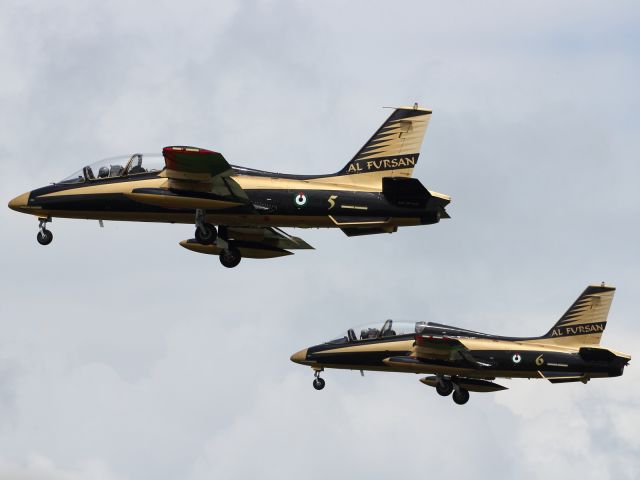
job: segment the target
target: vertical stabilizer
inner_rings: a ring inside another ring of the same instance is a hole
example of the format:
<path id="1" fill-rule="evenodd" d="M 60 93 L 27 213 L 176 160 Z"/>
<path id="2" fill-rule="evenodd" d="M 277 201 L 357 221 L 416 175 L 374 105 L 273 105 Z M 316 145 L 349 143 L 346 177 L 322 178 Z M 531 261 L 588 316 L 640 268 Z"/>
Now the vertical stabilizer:
<path id="1" fill-rule="evenodd" d="M 598 286 L 588 286 L 585 290 L 547 334 L 540 338 L 548 343 L 565 346 L 598 345 L 605 328 L 609 311 L 616 288 L 604 285 Z"/>
<path id="2" fill-rule="evenodd" d="M 353 158 L 336 176 L 346 176 L 351 184 L 381 187 L 381 178 L 386 177 L 411 177 L 414 168 L 417 163 L 420 150 L 432 111 L 415 107 L 404 107 L 396 108 L 390 116 Z"/>

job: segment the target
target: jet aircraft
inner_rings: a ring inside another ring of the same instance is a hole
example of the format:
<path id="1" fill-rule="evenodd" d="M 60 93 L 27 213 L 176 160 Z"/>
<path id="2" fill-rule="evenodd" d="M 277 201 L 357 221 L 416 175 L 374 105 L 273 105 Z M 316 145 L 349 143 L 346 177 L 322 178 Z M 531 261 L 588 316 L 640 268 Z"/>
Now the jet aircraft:
<path id="1" fill-rule="evenodd" d="M 270 258 L 293 254 L 289 250 L 314 248 L 303 240 L 282 231 L 279 227 L 338 228 L 348 236 L 391 233 L 404 226 L 436 224 L 442 218 L 450 218 L 445 209 L 451 200 L 449 196 L 425 189 L 420 181 L 411 177 L 432 112 L 415 106 L 397 108 L 352 159 L 338 173 L 323 175 L 296 175 L 275 173 L 230 165 L 220 153 L 204 149 L 184 146 L 165 147 L 161 156 L 137 154 L 121 158 L 107 159 L 85 167 L 59 182 L 22 194 L 9 202 L 10 208 L 39 218 L 38 242 L 43 245 L 51 243 L 53 235 L 45 226 L 55 217 L 100 220 L 121 220 L 196 224 L 195 238 L 182 241 L 181 246 L 196 252 L 218 255 L 224 267 L 234 268 L 242 258 Z"/>
<path id="2" fill-rule="evenodd" d="M 518 338 L 492 335 L 432 322 L 421 322 L 406 324 L 388 320 L 382 325 L 361 327 L 359 337 L 352 328 L 344 336 L 297 352 L 290 358 L 294 362 L 309 366 L 315 371 L 314 388 L 320 391 L 326 384 L 319 374 L 326 368 L 433 374 L 420 379 L 422 383 L 435 388 L 438 394 L 445 396 L 452 394 L 454 403 L 465 404 L 469 399 L 469 392 L 491 392 L 507 389 L 493 382 L 497 377 L 510 378 L 544 378 L 553 383 L 578 382 L 586 383 L 589 379 L 620 376 L 631 359 L 629 355 L 600 346 L 600 339 L 605 327 L 615 288 L 603 285 L 588 287 L 549 331 L 540 337 Z"/>

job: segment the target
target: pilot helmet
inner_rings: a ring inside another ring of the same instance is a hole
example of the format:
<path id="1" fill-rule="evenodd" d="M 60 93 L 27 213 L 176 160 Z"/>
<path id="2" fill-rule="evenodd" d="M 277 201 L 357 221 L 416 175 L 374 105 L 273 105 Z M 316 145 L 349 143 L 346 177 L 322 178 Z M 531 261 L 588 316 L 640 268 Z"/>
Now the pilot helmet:
<path id="1" fill-rule="evenodd" d="M 98 178 L 107 178 L 109 175 L 110 170 L 109 167 L 105 166 L 101 166 L 98 172 Z"/>

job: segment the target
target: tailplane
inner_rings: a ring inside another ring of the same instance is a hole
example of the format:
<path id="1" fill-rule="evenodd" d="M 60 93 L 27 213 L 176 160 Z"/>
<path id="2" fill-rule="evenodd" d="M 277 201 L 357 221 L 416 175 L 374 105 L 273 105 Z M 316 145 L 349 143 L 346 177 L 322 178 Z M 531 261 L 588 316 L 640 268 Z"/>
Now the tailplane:
<path id="1" fill-rule="evenodd" d="M 381 178 L 386 177 L 411 177 L 414 168 L 417 163 L 420 150 L 431 115 L 431 110 L 421 109 L 415 103 L 414 107 L 403 107 L 395 109 L 390 116 L 353 158 L 336 176 L 348 176 L 350 184 L 381 187 Z"/>
<path id="2" fill-rule="evenodd" d="M 602 286 L 588 286 L 585 290 L 545 336 L 539 338 L 548 343 L 564 346 L 598 345 L 605 328 L 609 311 L 615 291 L 615 287 L 605 286 L 603 282 Z"/>

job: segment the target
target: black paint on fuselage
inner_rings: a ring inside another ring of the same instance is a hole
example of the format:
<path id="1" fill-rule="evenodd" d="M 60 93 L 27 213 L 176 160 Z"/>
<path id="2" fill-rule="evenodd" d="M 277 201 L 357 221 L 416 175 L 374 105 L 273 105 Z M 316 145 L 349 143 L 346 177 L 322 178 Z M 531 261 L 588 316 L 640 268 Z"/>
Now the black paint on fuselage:
<path id="1" fill-rule="evenodd" d="M 329 214 L 336 217 L 360 219 L 365 218 L 378 219 L 391 217 L 395 218 L 420 219 L 415 223 L 430 224 L 439 221 L 438 213 L 440 206 L 427 204 L 424 208 L 411 208 L 398 206 L 388 201 L 382 192 L 373 192 L 338 190 L 250 189 L 245 189 L 249 200 L 248 204 L 227 208 L 214 212 L 222 214 L 253 214 L 279 216 L 327 217 Z M 147 213 L 192 213 L 195 209 L 183 208 L 168 208 L 137 202 L 118 192 L 85 194 L 77 193 L 78 189 L 93 186 L 124 183 L 152 179 L 158 176 L 157 172 L 124 177 L 89 180 L 76 183 L 57 183 L 30 191 L 28 206 L 57 212 L 57 216 L 64 216 L 64 212 L 93 212 L 98 219 L 100 212 Z M 229 198 L 202 193 L 200 197 L 225 201 Z M 300 193 L 304 193 L 306 200 L 303 205 L 296 204 L 296 198 Z M 177 192 L 184 196 L 198 196 L 198 192 Z M 287 178 L 307 178 L 302 176 L 287 176 Z M 266 172 L 260 172 L 261 176 L 268 176 Z M 56 196 L 47 196 L 55 192 Z"/>

